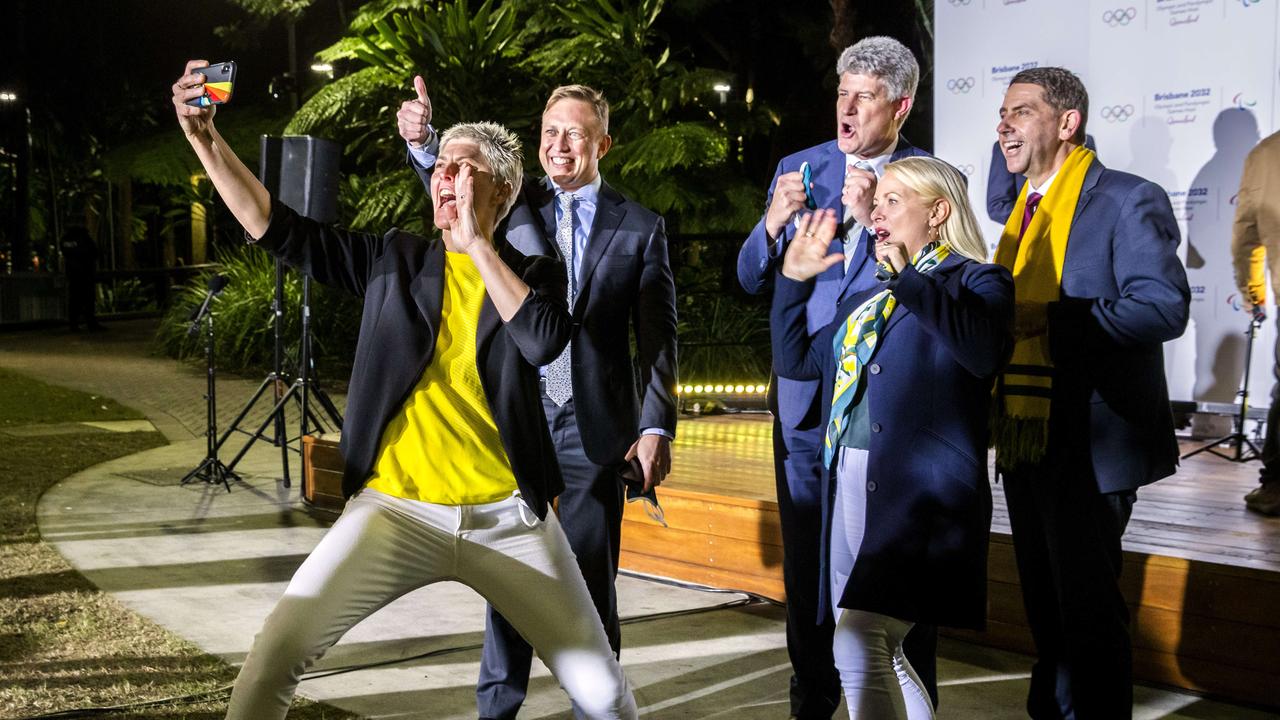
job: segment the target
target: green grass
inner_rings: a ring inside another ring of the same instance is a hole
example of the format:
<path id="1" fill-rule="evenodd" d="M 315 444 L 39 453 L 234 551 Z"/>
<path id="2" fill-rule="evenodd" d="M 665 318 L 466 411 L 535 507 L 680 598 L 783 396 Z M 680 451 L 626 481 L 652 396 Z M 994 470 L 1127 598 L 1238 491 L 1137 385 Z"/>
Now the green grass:
<path id="1" fill-rule="evenodd" d="M 107 398 L 83 393 L 47 384 L 0 368 L 0 427 L 68 422 L 142 419 L 142 415 Z"/>
<path id="2" fill-rule="evenodd" d="M 99 463 L 165 444 L 158 432 L 108 433 L 86 429 L 84 433 L 18 437 L 0 434 L 0 679 L 0 718 L 17 718 L 87 706 L 124 704 L 214 690 L 233 681 L 235 669 L 121 605 L 115 598 L 96 589 L 39 536 L 34 508 L 41 495 L 54 483 Z M 0 428 L 24 425 L 140 418 L 139 414 L 110 400 L 52 386 L 0 369 Z M 204 702 L 133 709 L 116 713 L 110 717 L 159 718 L 222 718 L 226 711 L 225 695 Z M 291 712 L 290 718 L 351 718 L 349 714 L 300 699 Z"/>

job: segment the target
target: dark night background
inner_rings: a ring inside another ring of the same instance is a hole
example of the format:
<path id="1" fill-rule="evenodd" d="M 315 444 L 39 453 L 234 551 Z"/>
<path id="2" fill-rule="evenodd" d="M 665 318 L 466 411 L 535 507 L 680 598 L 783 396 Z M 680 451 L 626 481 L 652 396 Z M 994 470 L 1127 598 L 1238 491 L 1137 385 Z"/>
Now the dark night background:
<path id="1" fill-rule="evenodd" d="M 226 0 L 148 1 L 8 0 L 0 27 L 0 89 L 16 93 L 20 101 L 0 104 L 0 145 L 10 163 L 23 156 L 24 132 L 74 157 L 92 134 L 96 148 L 104 154 L 125 143 L 178 131 L 170 109 L 169 88 L 188 57 L 238 61 L 236 107 L 255 107 L 268 114 L 288 115 L 287 99 L 272 100 L 267 88 L 289 65 L 285 25 L 280 18 L 262 22 Z M 763 191 L 780 156 L 832 138 L 837 50 L 869 34 L 888 34 L 907 42 L 922 60 L 922 81 L 905 134 L 913 143 L 929 149 L 932 143 L 930 48 L 912 3 L 878 3 L 843 0 L 777 3 L 760 0 L 671 0 L 659 18 L 659 28 L 671 44 L 674 55 L 687 64 L 728 71 L 734 78 L 732 94 L 740 99 L 748 86 L 777 119 L 773 132 L 747 139 L 742 152 L 743 168 Z M 340 38 L 359 4 L 356 0 L 316 0 L 297 22 L 297 54 L 304 99 L 325 78 L 308 70 L 313 53 Z M 21 234 L 21 208 L 43 200 L 34 184 L 29 198 L 13 185 L 5 188 L 1 223 L 9 239 Z M 28 160 L 31 166 L 51 161 L 36 148 Z"/>

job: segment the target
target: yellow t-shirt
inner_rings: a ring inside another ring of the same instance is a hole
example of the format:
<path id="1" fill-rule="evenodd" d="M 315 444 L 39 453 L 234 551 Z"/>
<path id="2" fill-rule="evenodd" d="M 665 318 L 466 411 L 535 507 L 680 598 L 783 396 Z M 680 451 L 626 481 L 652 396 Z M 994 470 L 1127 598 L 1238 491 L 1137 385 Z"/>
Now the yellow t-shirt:
<path id="1" fill-rule="evenodd" d="M 384 431 L 368 487 L 401 498 L 446 505 L 481 504 L 508 498 L 518 486 L 484 393 L 476 363 L 476 331 L 484 293 L 483 279 L 467 254 L 446 252 L 441 323 L 433 357 L 397 416 L 393 418 Z"/>

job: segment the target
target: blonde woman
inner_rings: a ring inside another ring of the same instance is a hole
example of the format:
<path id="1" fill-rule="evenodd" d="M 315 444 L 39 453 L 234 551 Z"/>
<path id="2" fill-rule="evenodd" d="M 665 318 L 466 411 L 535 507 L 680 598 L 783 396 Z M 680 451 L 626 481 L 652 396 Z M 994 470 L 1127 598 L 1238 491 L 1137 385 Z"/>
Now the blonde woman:
<path id="1" fill-rule="evenodd" d="M 877 187 L 871 219 L 877 239 L 876 254 L 883 281 L 841 304 L 832 323 L 810 340 L 806 328 L 806 303 L 816 275 L 843 258 L 829 251 L 838 228 L 836 215 L 829 209 L 801 218 L 796 237 L 787 249 L 772 306 L 772 343 L 776 372 L 784 378 L 820 380 L 823 388 L 824 540 L 821 613 L 834 612 L 836 628 L 833 650 L 851 718 L 932 718 L 932 704 L 901 650 L 901 641 L 915 622 L 977 628 L 984 623 L 987 549 L 991 504 L 986 457 L 989 405 L 993 379 L 1006 362 L 1012 345 L 1013 283 L 1007 269 L 985 262 L 985 249 L 959 171 L 932 157 L 912 157 L 889 164 Z"/>

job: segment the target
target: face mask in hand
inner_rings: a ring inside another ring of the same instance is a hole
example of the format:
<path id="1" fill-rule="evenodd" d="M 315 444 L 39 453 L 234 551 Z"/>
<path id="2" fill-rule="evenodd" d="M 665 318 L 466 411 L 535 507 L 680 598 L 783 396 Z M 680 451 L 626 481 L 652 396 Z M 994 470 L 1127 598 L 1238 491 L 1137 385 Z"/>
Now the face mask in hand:
<path id="1" fill-rule="evenodd" d="M 643 467 L 638 457 L 632 457 L 619 471 L 619 476 L 623 482 L 626 490 L 626 502 L 642 501 L 644 505 L 645 511 L 652 520 L 664 527 L 668 527 L 665 521 L 665 516 L 656 496 L 655 488 L 644 493 L 644 476 Z"/>

